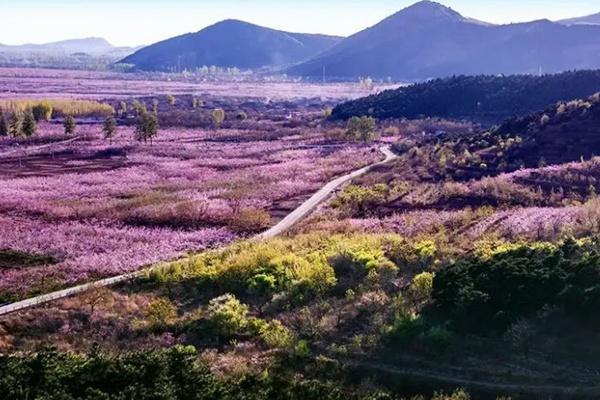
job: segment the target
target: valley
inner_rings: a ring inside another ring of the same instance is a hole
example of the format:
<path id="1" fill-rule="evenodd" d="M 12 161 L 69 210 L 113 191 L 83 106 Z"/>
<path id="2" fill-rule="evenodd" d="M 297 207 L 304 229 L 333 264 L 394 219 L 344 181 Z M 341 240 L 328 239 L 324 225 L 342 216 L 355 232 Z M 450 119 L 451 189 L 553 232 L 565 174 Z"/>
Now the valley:
<path id="1" fill-rule="evenodd" d="M 52 29 L 88 39 L 57 40 L 35 14 L 23 37 L 44 30 L 48 44 L 0 45 L 0 400 L 575 400 L 600 398 L 600 318 L 600 72 L 598 16 L 574 0 L 569 13 L 549 0 L 544 6 L 523 0 L 523 6 L 538 10 L 539 20 L 526 21 L 521 8 L 507 4 L 497 8 L 460 1 L 461 12 L 432 1 L 421 1 L 392 12 L 381 3 L 282 3 L 264 10 L 266 2 L 184 4 L 179 0 L 140 4 L 89 1 L 87 13 L 56 3 L 45 11 L 68 14 Z M 115 23 L 100 30 L 90 11 Z M 149 44 L 137 47 L 111 45 L 142 38 Z M 187 33 L 195 12 L 203 18 Z M 89 27 L 75 29 L 74 21 L 86 21 Z M 19 19 L 24 11 L 6 4 Z M 129 21 L 126 37 L 119 18 Z"/>

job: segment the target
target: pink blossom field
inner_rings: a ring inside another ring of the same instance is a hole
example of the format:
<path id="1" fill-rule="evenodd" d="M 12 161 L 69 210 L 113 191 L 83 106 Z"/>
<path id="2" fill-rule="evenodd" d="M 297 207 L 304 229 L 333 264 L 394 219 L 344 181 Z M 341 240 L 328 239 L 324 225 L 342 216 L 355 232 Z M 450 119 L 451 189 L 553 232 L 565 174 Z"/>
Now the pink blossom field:
<path id="1" fill-rule="evenodd" d="M 271 80 L 257 81 L 232 80 L 223 82 L 207 81 L 206 78 L 188 77 L 184 75 L 140 74 L 109 72 L 14 68 L 0 68 L 0 98 L 67 98 L 90 99 L 107 99 L 137 97 L 162 94 L 212 96 L 223 98 L 238 97 L 280 100 L 319 98 L 325 100 L 337 100 L 352 99 L 397 86 L 385 85 L 368 90 L 355 83 L 345 83 L 317 84 Z"/>
<path id="2" fill-rule="evenodd" d="M 112 143 L 102 138 L 99 124 L 80 125 L 74 137 L 64 136 L 61 124 L 40 123 L 36 137 L 29 139 L 2 138 L 0 144 L 0 250 L 10 250 L 25 254 L 51 257 L 55 263 L 0 269 L 0 300 L 9 301 L 91 280 L 132 271 L 157 262 L 169 260 L 189 252 L 222 245 L 266 228 L 275 223 L 332 178 L 381 159 L 374 146 L 344 145 L 328 145 L 318 131 L 286 130 L 278 140 L 263 140 L 244 131 L 167 128 L 161 130 L 152 144 L 135 142 L 132 127 L 121 126 Z M 231 137 L 249 134 L 247 141 L 232 141 Z"/>

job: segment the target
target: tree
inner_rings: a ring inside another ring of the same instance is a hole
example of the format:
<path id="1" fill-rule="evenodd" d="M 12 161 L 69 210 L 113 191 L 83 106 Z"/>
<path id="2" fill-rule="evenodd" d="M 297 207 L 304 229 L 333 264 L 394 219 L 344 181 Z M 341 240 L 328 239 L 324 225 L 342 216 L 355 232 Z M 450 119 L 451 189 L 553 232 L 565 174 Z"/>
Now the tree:
<path id="1" fill-rule="evenodd" d="M 36 105 L 32 108 L 32 112 L 36 122 L 44 121 L 48 121 L 50 120 L 52 116 L 53 110 L 52 106 L 48 103 L 47 102 L 43 102 Z"/>
<path id="2" fill-rule="evenodd" d="M 109 139 L 110 143 L 111 144 L 112 144 L 112 140 L 116 132 L 117 128 L 117 124 L 115 119 L 113 115 L 112 114 L 107 116 L 103 124 L 102 129 L 104 136 L 105 139 Z"/>
<path id="3" fill-rule="evenodd" d="M 63 122 L 64 131 L 66 135 L 70 135 L 75 133 L 76 123 L 75 118 L 71 115 L 66 115 Z"/>
<path id="4" fill-rule="evenodd" d="M 167 95 L 166 97 L 167 101 L 170 106 L 174 106 L 176 103 L 176 99 L 175 97 L 171 95 Z"/>
<path id="5" fill-rule="evenodd" d="M 8 135 L 10 131 L 10 127 L 7 119 L 6 118 L 5 114 L 0 110 L 0 137 L 4 137 Z"/>
<path id="6" fill-rule="evenodd" d="M 152 139 L 157 135 L 158 131 L 158 119 L 156 115 L 147 112 L 143 112 L 138 116 L 135 134 L 136 139 L 141 142 L 146 142 L 150 140 L 152 145 Z"/>
<path id="7" fill-rule="evenodd" d="M 157 99 L 153 99 L 152 103 L 153 105 L 153 112 L 156 116 L 158 114 L 158 110 L 159 102 Z"/>
<path id="8" fill-rule="evenodd" d="M 119 115 L 122 116 L 123 116 L 127 114 L 127 102 L 123 101 L 120 102 Z"/>
<path id="9" fill-rule="evenodd" d="M 361 140 L 367 142 L 372 141 L 376 136 L 375 132 L 376 126 L 376 122 L 374 118 L 370 117 L 355 117 L 350 118 L 347 124 L 347 128 L 346 135 L 349 139 L 357 140 Z"/>
<path id="10" fill-rule="evenodd" d="M 37 129 L 36 122 L 34 115 L 31 109 L 29 109 L 25 112 L 22 124 L 22 132 L 26 137 L 30 137 L 34 135 L 35 135 Z"/>
<path id="11" fill-rule="evenodd" d="M 137 116 L 141 116 L 140 115 L 147 112 L 147 110 L 146 105 L 142 103 L 138 100 L 137 99 L 132 102 L 132 108 L 135 112 Z"/>
<path id="12" fill-rule="evenodd" d="M 225 119 L 225 112 L 222 108 L 218 108 L 214 110 L 213 109 L 212 115 L 215 128 L 219 128 L 221 126 Z"/>
<path id="13" fill-rule="evenodd" d="M 22 123 L 20 115 L 16 112 L 15 111 L 12 115 L 9 127 L 9 132 L 12 137 L 19 137 L 21 134 L 21 125 Z"/>

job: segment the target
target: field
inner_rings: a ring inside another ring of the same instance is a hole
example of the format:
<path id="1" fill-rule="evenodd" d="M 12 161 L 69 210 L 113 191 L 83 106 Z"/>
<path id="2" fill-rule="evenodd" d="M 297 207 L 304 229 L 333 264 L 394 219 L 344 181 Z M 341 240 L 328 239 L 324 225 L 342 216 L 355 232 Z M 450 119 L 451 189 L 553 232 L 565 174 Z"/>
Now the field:
<path id="1" fill-rule="evenodd" d="M 266 228 L 286 214 L 330 179 L 379 159 L 369 146 L 342 146 L 329 143 L 318 129 L 308 131 L 303 127 L 290 127 L 294 121 L 287 121 L 285 104 L 273 103 L 268 109 L 270 119 L 236 122 L 236 126 L 216 131 L 208 127 L 162 129 L 152 144 L 135 141 L 133 127 L 122 126 L 112 141 L 103 139 L 99 118 L 87 118 L 73 136 L 65 136 L 59 120 L 39 124 L 37 136 L 27 139 L 0 138 L 1 220 L 0 249 L 22 254 L 12 266 L 1 269 L 0 297 L 3 301 L 14 300 L 81 282 L 135 270 L 153 263 L 171 259 L 186 252 L 217 246 Z M 46 261 L 40 265 L 19 261 L 34 256 Z M 314 118 L 310 112 L 295 118 Z M 247 111 L 255 107 L 250 101 Z"/>
<path id="2" fill-rule="evenodd" d="M 36 371 L 59 360 L 68 372 L 52 370 L 69 393 L 80 390 L 71 383 L 84 379 L 98 390 L 126 390 L 115 369 L 127 374 L 139 367 L 145 387 L 157 386 L 159 370 L 183 386 L 237 398 L 235 393 L 285 393 L 284 398 L 355 399 L 388 399 L 455 391 L 453 395 L 435 394 L 434 400 L 468 400 L 465 388 L 476 398 L 594 398 L 598 396 L 598 321 L 595 315 L 600 301 L 600 211 L 600 158 L 588 157 L 555 164 L 524 165 L 515 158 L 529 131 L 491 132 L 469 122 L 432 119 L 333 121 L 327 118 L 336 102 L 366 93 L 356 84 L 327 85 L 262 82 L 192 82 L 182 76 L 170 81 L 164 76 L 25 70 L 23 80 L 13 77 L 22 71 L 0 69 L 0 96 L 9 104 L 55 99 L 94 100 L 115 110 L 117 134 L 105 139 L 102 117 L 94 106 L 77 116 L 76 133 L 65 135 L 61 112 L 37 124 L 37 133 L 27 138 L 0 137 L 0 300 L 7 302 L 151 266 L 152 270 L 134 281 L 98 289 L 0 317 L 0 351 L 15 371 Z M 376 167 L 341 188 L 283 235 L 267 240 L 247 240 L 277 223 L 332 179 L 383 159 L 379 148 L 391 145 L 397 159 Z M 593 101 L 543 119 L 546 131 L 559 132 L 568 115 L 570 127 L 593 110 Z M 158 118 L 158 134 L 145 141 L 137 139 L 143 106 Z M 83 366 L 91 365 L 115 385 L 109 389 Z M 540 117 L 533 116 L 526 129 L 535 130 Z M 570 154 L 583 151 L 573 145 Z"/>

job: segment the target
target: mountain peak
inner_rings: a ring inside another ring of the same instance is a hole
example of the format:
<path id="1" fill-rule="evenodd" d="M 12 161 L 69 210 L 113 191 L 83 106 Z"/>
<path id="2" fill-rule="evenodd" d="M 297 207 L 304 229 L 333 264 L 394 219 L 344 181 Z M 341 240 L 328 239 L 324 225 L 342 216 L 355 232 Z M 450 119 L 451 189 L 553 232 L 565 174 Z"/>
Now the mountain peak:
<path id="1" fill-rule="evenodd" d="M 439 18 L 460 20 L 464 19 L 463 16 L 451 8 L 434 1 L 424 0 L 416 3 L 400 11 L 397 15 L 400 14 L 408 15 L 413 17 L 428 18 Z"/>

